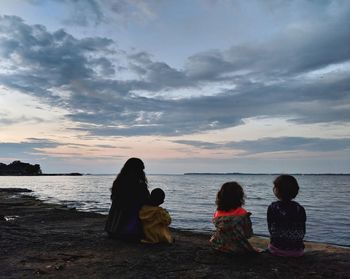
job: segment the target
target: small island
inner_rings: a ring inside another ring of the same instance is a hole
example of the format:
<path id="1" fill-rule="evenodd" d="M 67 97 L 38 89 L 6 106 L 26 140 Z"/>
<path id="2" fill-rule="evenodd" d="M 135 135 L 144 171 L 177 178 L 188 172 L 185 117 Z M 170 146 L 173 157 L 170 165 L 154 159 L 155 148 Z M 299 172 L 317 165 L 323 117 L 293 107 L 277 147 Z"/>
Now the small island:
<path id="1" fill-rule="evenodd" d="M 39 164 L 35 164 L 25 163 L 18 160 L 16 160 L 9 164 L 0 163 L 0 176 L 54 176 L 63 175 L 76 176 L 80 176 L 83 174 L 75 172 L 71 173 L 53 173 L 51 174 L 47 173 L 47 174 L 43 173 Z"/>

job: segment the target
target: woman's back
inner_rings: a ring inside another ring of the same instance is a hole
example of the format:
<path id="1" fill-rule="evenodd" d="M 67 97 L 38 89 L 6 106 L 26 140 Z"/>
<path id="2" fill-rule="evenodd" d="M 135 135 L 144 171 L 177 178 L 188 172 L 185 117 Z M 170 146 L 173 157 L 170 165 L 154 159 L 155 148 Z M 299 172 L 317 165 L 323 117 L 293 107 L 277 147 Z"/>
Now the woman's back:
<path id="1" fill-rule="evenodd" d="M 150 194 L 148 190 L 147 181 L 144 171 L 144 166 L 142 161 L 137 158 L 131 158 L 126 162 L 113 184 L 111 196 L 112 202 L 105 228 L 106 231 L 111 237 L 134 240 L 140 239 L 143 235 L 142 230 L 142 226 L 138 216 L 139 210 L 144 204 L 148 203 Z"/>
<path id="2" fill-rule="evenodd" d="M 117 191 L 111 196 L 112 202 L 116 203 L 117 207 L 124 209 L 131 208 L 139 208 L 143 205 L 148 202 L 149 197 L 149 193 L 148 189 L 147 184 L 140 182 L 139 183 L 133 182 L 129 183 L 127 182 L 123 182 L 119 186 Z"/>

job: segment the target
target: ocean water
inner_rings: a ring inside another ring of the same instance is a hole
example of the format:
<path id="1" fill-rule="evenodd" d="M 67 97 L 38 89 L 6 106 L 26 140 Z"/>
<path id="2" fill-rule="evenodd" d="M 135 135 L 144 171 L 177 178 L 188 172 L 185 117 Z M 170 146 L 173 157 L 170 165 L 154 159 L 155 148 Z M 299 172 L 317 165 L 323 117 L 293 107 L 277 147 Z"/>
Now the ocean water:
<path id="1" fill-rule="evenodd" d="M 268 236 L 266 220 L 267 205 L 276 200 L 272 191 L 272 185 L 275 175 L 148 175 L 149 185 L 150 190 L 159 187 L 165 191 L 166 197 L 163 207 L 167 208 L 172 217 L 172 227 L 198 231 L 212 231 L 214 227 L 211 222 L 212 215 L 215 210 L 215 201 L 216 193 L 224 182 L 231 181 L 237 181 L 244 187 L 246 198 L 245 208 L 252 213 L 253 230 L 255 234 Z M 350 175 L 296 175 L 300 186 L 300 190 L 296 200 L 305 207 L 307 215 L 307 229 L 306 240 L 330 243 L 339 245 L 350 246 Z M 82 210 L 107 214 L 110 206 L 110 188 L 115 177 L 114 175 L 90 175 L 86 176 L 36 176 L 32 177 L 24 176 L 0 176 L 0 188 L 15 187 L 27 188 L 33 190 L 33 194 L 43 200 L 62 204 Z"/>

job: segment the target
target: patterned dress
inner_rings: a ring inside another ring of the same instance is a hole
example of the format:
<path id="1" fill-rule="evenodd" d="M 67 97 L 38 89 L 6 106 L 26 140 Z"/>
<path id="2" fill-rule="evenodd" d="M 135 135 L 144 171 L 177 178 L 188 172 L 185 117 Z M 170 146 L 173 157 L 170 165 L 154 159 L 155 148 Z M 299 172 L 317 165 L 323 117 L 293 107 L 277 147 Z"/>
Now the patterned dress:
<path id="1" fill-rule="evenodd" d="M 251 213 L 242 208 L 238 208 L 228 211 L 216 211 L 214 215 L 213 222 L 216 228 L 216 230 L 212 236 L 210 240 L 213 248 L 222 252 L 231 253 L 239 253 L 237 254 L 255 252 L 255 249 L 251 245 L 248 240 L 253 234 L 252 228 L 252 224 L 250 218 Z"/>
<path id="2" fill-rule="evenodd" d="M 268 207 L 267 216 L 268 227 L 270 234 L 270 243 L 269 248 L 270 252 L 279 256 L 302 256 L 304 249 L 304 245 L 303 240 L 305 233 L 306 214 L 304 208 L 298 203 L 294 201 L 278 201 L 273 203 Z"/>

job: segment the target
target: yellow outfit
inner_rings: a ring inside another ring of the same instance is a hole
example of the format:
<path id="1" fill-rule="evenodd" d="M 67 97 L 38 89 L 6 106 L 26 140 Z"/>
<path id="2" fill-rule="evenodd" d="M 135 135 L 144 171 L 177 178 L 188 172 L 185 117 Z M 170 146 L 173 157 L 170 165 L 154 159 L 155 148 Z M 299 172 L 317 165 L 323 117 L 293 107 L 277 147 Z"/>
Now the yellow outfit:
<path id="1" fill-rule="evenodd" d="M 139 217 L 142 223 L 145 237 L 141 242 L 150 243 L 158 243 L 163 242 L 172 243 L 173 239 L 169 230 L 168 226 L 171 222 L 171 218 L 168 212 L 164 209 L 162 207 L 156 206 L 144 205 L 141 209 L 139 213 Z"/>

